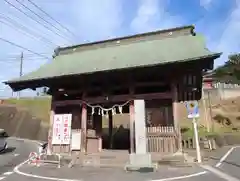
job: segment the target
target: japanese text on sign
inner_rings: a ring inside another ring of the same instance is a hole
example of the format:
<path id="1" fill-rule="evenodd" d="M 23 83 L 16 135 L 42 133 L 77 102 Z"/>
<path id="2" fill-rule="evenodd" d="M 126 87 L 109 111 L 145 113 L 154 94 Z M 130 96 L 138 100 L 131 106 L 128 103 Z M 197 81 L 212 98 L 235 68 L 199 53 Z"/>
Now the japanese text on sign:
<path id="1" fill-rule="evenodd" d="M 71 134 L 71 129 L 72 115 L 70 114 L 58 114 L 54 116 L 53 131 L 53 135 L 52 144 L 70 144 Z"/>

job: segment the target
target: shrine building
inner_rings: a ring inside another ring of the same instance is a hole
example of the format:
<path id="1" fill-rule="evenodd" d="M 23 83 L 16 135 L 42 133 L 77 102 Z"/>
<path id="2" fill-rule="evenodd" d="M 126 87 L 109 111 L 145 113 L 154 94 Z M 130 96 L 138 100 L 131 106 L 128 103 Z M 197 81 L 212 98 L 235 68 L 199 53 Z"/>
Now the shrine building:
<path id="1" fill-rule="evenodd" d="M 49 153 L 65 153 L 69 154 L 73 152 L 98 153 L 108 150 L 124 150 L 133 154 L 136 148 L 135 133 L 135 125 L 138 120 L 135 111 L 134 100 L 144 100 L 145 112 L 145 121 L 147 144 L 147 152 L 161 154 L 177 152 L 181 147 L 180 119 L 178 109 L 182 101 L 201 99 L 203 72 L 213 69 L 214 60 L 220 57 L 221 53 L 212 52 L 207 48 L 203 35 L 196 33 L 193 25 L 174 28 L 129 36 L 65 47 L 56 48 L 52 61 L 42 66 L 36 70 L 21 77 L 6 82 L 15 92 L 29 88 L 33 90 L 42 87 L 48 87 L 48 94 L 52 96 L 49 133 Z M 55 117 L 63 114 L 70 116 L 70 124 L 67 141 L 60 144 L 53 143 L 53 128 Z"/>

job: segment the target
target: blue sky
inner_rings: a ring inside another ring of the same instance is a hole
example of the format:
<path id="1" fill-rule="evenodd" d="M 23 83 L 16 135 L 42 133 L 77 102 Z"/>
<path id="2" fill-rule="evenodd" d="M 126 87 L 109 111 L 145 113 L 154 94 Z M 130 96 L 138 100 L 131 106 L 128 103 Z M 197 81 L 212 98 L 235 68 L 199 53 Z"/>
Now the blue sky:
<path id="1" fill-rule="evenodd" d="M 71 31 L 71 33 L 54 21 L 53 21 L 26 0 L 17 0 L 48 21 L 54 26 L 58 28 L 58 30 L 52 27 L 46 28 L 48 25 L 43 26 L 29 18 L 2 0 L 0 3 L 0 37 L 27 48 L 50 58 L 55 47 L 105 39 L 161 29 L 192 24 L 196 25 L 196 31 L 204 34 L 207 41 L 207 46 L 210 50 L 224 53 L 221 59 L 215 60 L 215 66 L 221 65 L 227 58 L 228 54 L 240 51 L 240 0 L 100 0 L 32 0 L 39 6 Z M 0 40 L 0 70 L 1 68 L 0 80 L 2 81 L 10 79 L 19 75 L 19 62 L 20 54 L 22 50 Z M 23 50 L 24 54 L 23 74 L 27 73 L 35 69 L 50 60 L 48 60 L 42 57 L 35 55 Z M 30 16 L 36 18 L 41 23 L 46 23 L 34 15 L 15 0 L 6 0 L 8 1 Z M 0 96 L 10 94 L 9 88 L 4 87 L 2 83 L 0 86 Z M 28 28 L 27 32 L 14 24 L 9 23 L 9 18 L 13 19 L 19 24 Z M 34 37 L 32 34 L 33 30 L 35 33 Z"/>

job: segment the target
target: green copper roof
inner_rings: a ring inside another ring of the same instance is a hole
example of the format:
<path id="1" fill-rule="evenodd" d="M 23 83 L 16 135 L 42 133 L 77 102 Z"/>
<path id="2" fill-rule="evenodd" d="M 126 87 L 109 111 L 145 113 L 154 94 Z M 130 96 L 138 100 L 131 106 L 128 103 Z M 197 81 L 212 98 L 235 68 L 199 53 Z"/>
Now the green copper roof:
<path id="1" fill-rule="evenodd" d="M 86 74 L 102 71 L 106 71 L 129 68 L 152 66 L 162 64 L 195 60 L 201 58 L 212 56 L 220 56 L 220 54 L 214 53 L 205 48 L 205 43 L 202 36 L 189 36 L 183 36 L 167 38 L 156 40 L 139 41 L 137 42 L 125 44 L 117 43 L 113 46 L 109 46 L 80 51 L 58 56 L 54 58 L 51 62 L 42 66 L 35 71 L 16 79 L 6 82 L 7 84 L 24 82 L 34 80 L 45 79 L 67 75 Z"/>

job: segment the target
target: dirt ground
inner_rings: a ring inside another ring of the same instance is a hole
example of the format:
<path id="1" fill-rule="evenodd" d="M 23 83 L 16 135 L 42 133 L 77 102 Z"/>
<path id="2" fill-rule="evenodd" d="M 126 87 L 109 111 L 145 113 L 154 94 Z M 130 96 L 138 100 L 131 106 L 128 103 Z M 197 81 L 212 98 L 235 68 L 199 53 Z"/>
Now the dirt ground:
<path id="1" fill-rule="evenodd" d="M 210 105 L 208 104 L 209 100 L 205 100 L 205 109 L 203 105 L 204 105 L 203 100 L 199 101 L 199 106 L 200 118 L 198 119 L 200 130 L 200 132 L 206 132 L 209 127 L 210 132 L 219 133 L 238 133 L 239 130 L 240 132 L 240 97 L 237 97 L 237 98 L 225 100 L 221 100 L 214 102 Z M 185 132 L 188 128 L 192 130 L 191 120 L 187 119 L 187 114 L 185 106 L 183 102 L 180 107 L 180 111 L 179 111 L 181 119 L 180 124 L 182 129 L 185 129 Z"/>

